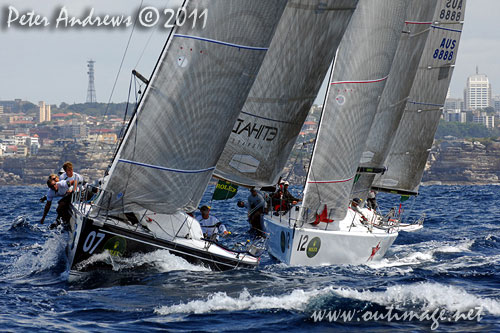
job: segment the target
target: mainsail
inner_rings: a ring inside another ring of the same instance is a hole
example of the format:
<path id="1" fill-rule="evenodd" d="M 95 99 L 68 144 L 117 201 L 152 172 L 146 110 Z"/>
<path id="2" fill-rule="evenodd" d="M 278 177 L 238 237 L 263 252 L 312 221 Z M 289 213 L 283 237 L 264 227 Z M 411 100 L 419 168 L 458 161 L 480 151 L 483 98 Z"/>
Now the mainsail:
<path id="1" fill-rule="evenodd" d="M 402 120 L 399 126 L 389 154 L 385 163 L 388 167 L 388 171 L 383 175 L 376 177 L 373 188 L 379 190 L 412 195 L 418 194 L 418 190 L 425 166 L 439 121 L 451 78 L 457 54 L 463 23 L 466 0 L 441 0 L 436 10 L 434 22 L 427 42 Z"/>
<path id="2" fill-rule="evenodd" d="M 197 207 L 236 120 L 256 77 L 287 1 L 249 0 L 202 0 L 187 2 L 187 13 L 207 8 L 206 28 L 202 29 L 187 23 L 176 29 L 164 48 L 145 93 L 127 131 L 126 135 L 113 162 L 105 189 L 109 197 L 103 200 L 111 213 L 136 211 L 144 208 L 161 213 L 172 213 L 179 210 L 192 211 Z"/>
<path id="3" fill-rule="evenodd" d="M 331 79 L 326 102 L 324 108 L 306 184 L 303 205 L 313 213 L 305 218 L 314 220 L 316 214 L 327 210 L 330 219 L 341 220 L 346 214 L 354 178 L 372 122 L 390 70 L 403 27 L 408 0 L 360 0 L 340 45 Z"/>
<path id="4" fill-rule="evenodd" d="M 403 115 L 408 97 L 411 89 L 433 20 L 438 0 L 421 0 L 411 2 L 408 6 L 405 23 L 387 82 L 382 95 L 365 147 L 360 163 L 360 176 L 354 186 L 352 197 L 366 198 L 369 190 L 377 172 L 383 172 L 384 168 L 383 164 L 389 152 L 396 131 Z"/>
<path id="5" fill-rule="evenodd" d="M 319 90 L 322 81 L 326 73 L 355 8 L 358 0 L 291 0 L 287 5 L 260 71 L 241 112 L 234 125 L 230 138 L 218 163 L 215 174 L 220 177 L 239 184 L 263 186 L 275 184 L 285 164 L 309 110 Z"/>

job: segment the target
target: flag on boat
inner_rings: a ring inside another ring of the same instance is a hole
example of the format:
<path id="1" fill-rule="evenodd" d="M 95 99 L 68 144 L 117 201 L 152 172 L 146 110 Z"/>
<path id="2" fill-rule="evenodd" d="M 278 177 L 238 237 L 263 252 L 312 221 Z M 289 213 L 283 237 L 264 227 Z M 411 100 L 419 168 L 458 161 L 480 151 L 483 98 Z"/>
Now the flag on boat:
<path id="1" fill-rule="evenodd" d="M 227 181 L 221 180 L 219 180 L 216 186 L 215 190 L 213 194 L 212 200 L 224 200 L 232 198 L 236 195 L 238 188 L 238 186 Z"/>

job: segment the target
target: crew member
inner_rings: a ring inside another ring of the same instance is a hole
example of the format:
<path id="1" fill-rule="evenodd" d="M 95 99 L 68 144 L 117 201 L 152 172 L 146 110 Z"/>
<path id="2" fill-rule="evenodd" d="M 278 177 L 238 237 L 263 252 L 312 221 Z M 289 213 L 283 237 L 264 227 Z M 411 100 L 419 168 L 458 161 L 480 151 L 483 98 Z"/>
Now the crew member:
<path id="1" fill-rule="evenodd" d="M 64 163 L 62 168 L 65 172 L 60 175 L 60 180 L 77 180 L 80 185 L 83 185 L 83 177 L 79 174 L 73 171 L 73 164 L 68 161 Z"/>
<path id="2" fill-rule="evenodd" d="M 75 180 L 64 180 L 60 181 L 58 176 L 52 173 L 47 180 L 47 185 L 49 189 L 47 193 L 47 201 L 45 206 L 43 215 L 40 221 L 42 225 L 50 209 L 52 202 L 53 198 L 63 198 L 58 202 L 57 213 L 58 215 L 55 223 L 51 224 L 50 228 L 53 228 L 63 222 L 68 225 L 71 217 L 70 212 L 71 194 L 73 190 L 71 186 L 75 184 Z"/>
<path id="3" fill-rule="evenodd" d="M 377 210 L 378 206 L 376 198 L 376 192 L 372 190 L 368 193 L 367 204 L 368 208 L 372 209 L 373 210 Z"/>
<path id="4" fill-rule="evenodd" d="M 246 206 L 243 201 L 239 201 L 238 204 L 239 207 L 248 207 L 248 220 L 252 228 L 258 232 L 258 234 L 263 234 L 263 217 L 266 206 L 264 197 L 259 193 L 255 187 L 251 187 L 250 194 L 248 197 Z"/>
<path id="5" fill-rule="evenodd" d="M 200 208 L 201 216 L 197 216 L 197 220 L 199 221 L 203 233 L 206 238 L 218 240 L 218 235 L 225 235 L 229 234 L 225 226 L 214 216 L 209 215 L 210 211 L 210 207 L 205 205 Z"/>
<path id="6" fill-rule="evenodd" d="M 286 204 L 287 209 L 288 211 L 291 207 L 293 205 L 298 204 L 296 203 L 302 200 L 299 198 L 294 197 L 288 190 L 289 186 L 289 182 L 288 181 L 284 181 L 283 185 L 284 187 L 283 194 L 283 198 Z"/>

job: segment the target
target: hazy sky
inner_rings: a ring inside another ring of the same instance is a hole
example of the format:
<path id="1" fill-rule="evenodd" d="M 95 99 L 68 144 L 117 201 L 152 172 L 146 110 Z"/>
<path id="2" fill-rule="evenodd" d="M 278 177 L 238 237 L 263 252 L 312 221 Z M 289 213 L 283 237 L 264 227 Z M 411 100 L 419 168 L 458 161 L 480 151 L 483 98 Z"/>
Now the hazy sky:
<path id="1" fill-rule="evenodd" d="M 82 102 L 86 101 L 88 80 L 86 62 L 89 58 L 95 60 L 95 83 L 98 102 L 107 102 L 109 98 L 132 28 L 88 28 L 67 28 L 60 26 L 55 28 L 56 20 L 60 13 L 61 7 L 65 6 L 69 16 L 85 17 L 90 9 L 94 8 L 95 16 L 114 15 L 131 16 L 133 20 L 142 2 L 135 0 L 102 0 L 70 1 L 36 0 L 10 1 L 0 0 L 0 72 L 0 100 L 11 100 L 18 98 L 36 103 L 42 100 L 52 104 Z M 467 76 L 473 74 L 477 64 L 481 73 L 487 74 L 493 86 L 493 95 L 500 95 L 500 20 L 497 15 L 500 11 L 500 0 L 468 0 L 467 5 L 464 29 L 455 70 L 450 89 L 452 97 L 462 97 Z M 148 78 L 169 31 L 158 24 L 157 28 L 144 28 L 135 30 L 111 101 L 120 102 L 126 101 L 131 70 L 135 68 Z M 48 17 L 49 26 L 18 27 L 20 16 L 32 10 L 39 15 Z M 176 10 L 179 0 L 143 2 L 143 6 L 151 5 L 158 9 L 171 8 Z M 8 29 L 9 6 L 14 7 L 19 13 L 19 19 Z M 163 16 L 159 23 L 164 23 L 167 17 Z"/>

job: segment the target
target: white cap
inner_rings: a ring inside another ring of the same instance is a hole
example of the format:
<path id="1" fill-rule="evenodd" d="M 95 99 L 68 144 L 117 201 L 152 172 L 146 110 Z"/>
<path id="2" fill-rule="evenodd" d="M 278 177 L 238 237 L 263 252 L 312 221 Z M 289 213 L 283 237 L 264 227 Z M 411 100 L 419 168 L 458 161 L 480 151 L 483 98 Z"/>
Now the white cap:
<path id="1" fill-rule="evenodd" d="M 289 185 L 289 182 L 288 181 L 284 181 L 283 184 L 285 185 Z"/>

